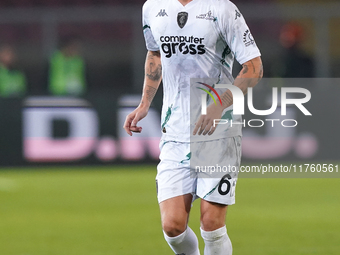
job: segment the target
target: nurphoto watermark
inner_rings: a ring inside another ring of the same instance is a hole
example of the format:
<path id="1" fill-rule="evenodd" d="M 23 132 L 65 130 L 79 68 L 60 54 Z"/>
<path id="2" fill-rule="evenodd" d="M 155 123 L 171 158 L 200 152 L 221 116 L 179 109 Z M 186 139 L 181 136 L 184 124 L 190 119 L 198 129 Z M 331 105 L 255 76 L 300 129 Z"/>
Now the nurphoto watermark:
<path id="1" fill-rule="evenodd" d="M 311 100 L 311 94 L 309 90 L 304 88 L 292 87 L 281 88 L 280 94 L 278 88 L 274 87 L 272 89 L 272 104 L 269 109 L 263 110 L 255 109 L 253 101 L 253 88 L 247 88 L 247 105 L 250 112 L 258 116 L 268 116 L 272 114 L 277 110 L 279 103 L 279 94 L 281 95 L 280 99 L 281 113 L 282 117 L 287 115 L 287 106 L 292 105 L 296 106 L 305 116 L 313 116 L 304 105 Z M 216 95 L 221 105 L 222 105 L 221 97 L 220 96 L 215 89 L 227 89 L 232 93 L 233 99 L 233 115 L 245 115 L 245 97 L 241 89 L 231 84 L 215 84 L 214 87 L 204 83 L 199 82 L 199 84 L 206 86 L 210 91 L 205 89 L 199 88 L 207 93 L 213 100 L 216 105 L 217 103 L 212 93 Z M 244 127 L 263 127 L 267 123 L 274 127 L 279 123 L 283 127 L 296 127 L 299 122 L 295 119 L 257 119 L 243 120 L 242 122 L 226 119 L 213 119 L 214 127 L 218 125 L 225 125 L 229 124 L 232 128 L 233 125 L 241 125 Z M 201 96 L 201 115 L 207 115 L 207 96 L 203 93 Z M 303 98 L 288 98 L 288 94 L 303 95 Z"/>

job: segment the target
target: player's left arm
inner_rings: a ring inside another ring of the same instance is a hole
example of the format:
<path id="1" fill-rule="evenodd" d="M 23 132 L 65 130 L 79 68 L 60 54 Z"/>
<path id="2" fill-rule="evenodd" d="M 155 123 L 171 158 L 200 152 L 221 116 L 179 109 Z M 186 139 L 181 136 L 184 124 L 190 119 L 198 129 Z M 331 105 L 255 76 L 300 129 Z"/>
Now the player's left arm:
<path id="1" fill-rule="evenodd" d="M 234 82 L 234 85 L 242 90 L 243 94 L 246 95 L 247 93 L 248 88 L 256 86 L 257 83 L 262 79 L 263 75 L 263 67 L 261 57 L 257 57 L 253 59 L 246 62 L 242 65 L 242 69 L 236 78 Z M 223 105 L 223 109 L 227 108 L 233 104 L 233 98 L 232 93 L 228 90 L 222 94 L 221 98 Z"/>
<path id="2" fill-rule="evenodd" d="M 206 134 L 210 135 L 214 133 L 216 126 L 214 128 L 214 120 L 221 118 L 223 110 L 227 108 L 233 104 L 233 96 L 230 90 L 228 90 L 221 95 L 222 105 L 218 105 L 212 104 L 207 107 L 207 114 L 201 116 L 195 126 L 193 133 L 193 135 L 200 134 L 206 135 Z M 263 67 L 261 57 L 257 57 L 242 64 L 242 69 L 234 81 L 234 85 L 241 89 L 244 95 L 246 94 L 249 87 L 254 87 L 262 79 L 263 75 Z"/>

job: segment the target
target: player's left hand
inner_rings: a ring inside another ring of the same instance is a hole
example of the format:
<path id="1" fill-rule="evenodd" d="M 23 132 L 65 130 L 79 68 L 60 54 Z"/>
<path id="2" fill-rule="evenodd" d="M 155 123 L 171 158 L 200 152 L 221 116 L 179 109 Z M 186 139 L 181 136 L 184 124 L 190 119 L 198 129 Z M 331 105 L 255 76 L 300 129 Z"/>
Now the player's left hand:
<path id="1" fill-rule="evenodd" d="M 140 105 L 131 113 L 127 116 L 123 127 L 127 133 L 128 134 L 131 136 L 132 136 L 132 132 L 137 133 L 141 133 L 142 131 L 142 127 L 137 126 L 137 123 L 144 118 L 148 114 L 149 106 L 144 106 L 144 107 Z"/>
<path id="2" fill-rule="evenodd" d="M 214 120 L 221 119 L 223 108 L 222 106 L 217 106 L 214 104 L 212 104 L 207 107 L 207 114 L 205 115 L 201 115 L 195 126 L 193 133 L 193 135 L 197 135 L 195 134 L 202 135 L 212 135 L 214 132 L 216 128 L 216 123 L 214 127 Z"/>

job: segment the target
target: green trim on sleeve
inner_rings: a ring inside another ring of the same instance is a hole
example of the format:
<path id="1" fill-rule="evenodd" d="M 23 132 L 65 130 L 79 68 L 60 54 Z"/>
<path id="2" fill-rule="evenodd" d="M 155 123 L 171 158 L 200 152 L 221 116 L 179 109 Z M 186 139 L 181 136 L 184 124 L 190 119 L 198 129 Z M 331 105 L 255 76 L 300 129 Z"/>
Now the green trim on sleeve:
<path id="1" fill-rule="evenodd" d="M 150 28 L 150 26 L 148 25 L 144 25 L 143 27 L 143 31 L 144 30 L 148 28 Z"/>

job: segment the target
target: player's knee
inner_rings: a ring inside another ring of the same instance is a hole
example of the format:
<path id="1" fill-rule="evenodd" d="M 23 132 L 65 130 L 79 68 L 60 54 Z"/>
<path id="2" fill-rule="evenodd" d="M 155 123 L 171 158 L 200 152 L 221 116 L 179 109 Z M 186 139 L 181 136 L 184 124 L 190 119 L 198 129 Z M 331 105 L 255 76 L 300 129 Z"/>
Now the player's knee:
<path id="1" fill-rule="evenodd" d="M 222 227 L 225 226 L 225 222 L 224 218 L 213 217 L 207 213 L 202 215 L 201 216 L 201 227 L 206 231 L 213 231 Z"/>
<path id="2" fill-rule="evenodd" d="M 162 224 L 163 231 L 164 231 L 166 235 L 170 237 L 174 237 L 179 235 L 183 233 L 187 227 L 185 222 L 183 222 L 176 220 L 165 220 Z"/>

